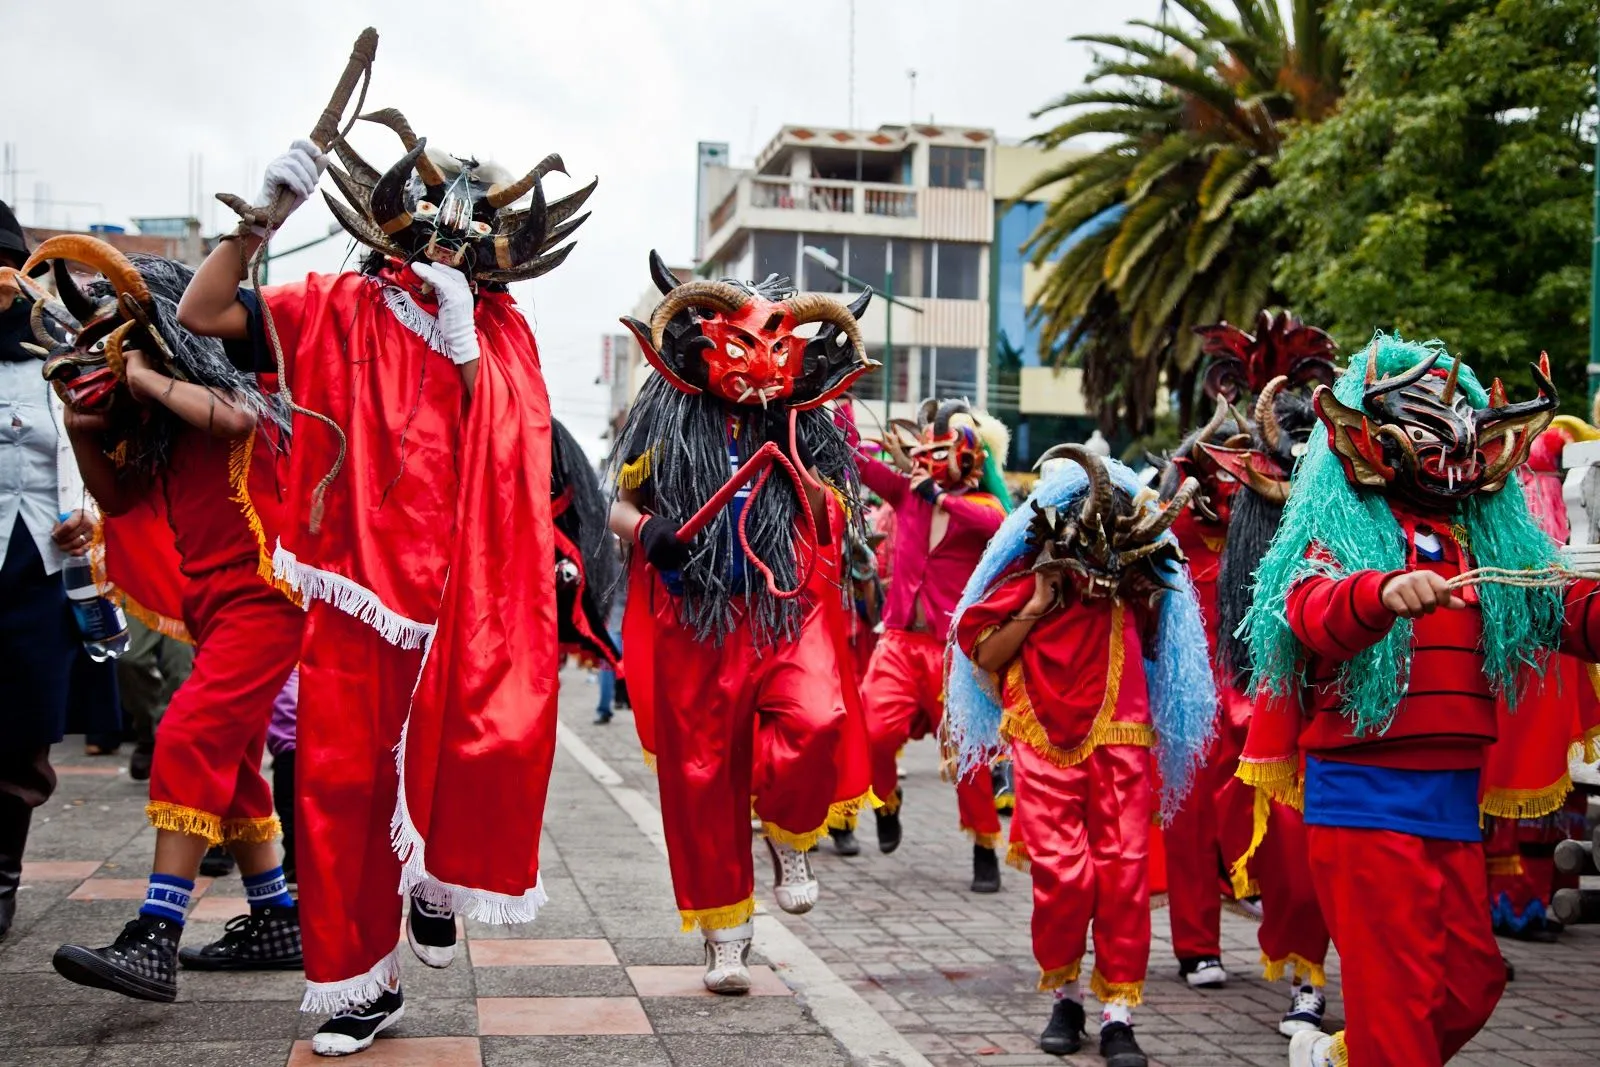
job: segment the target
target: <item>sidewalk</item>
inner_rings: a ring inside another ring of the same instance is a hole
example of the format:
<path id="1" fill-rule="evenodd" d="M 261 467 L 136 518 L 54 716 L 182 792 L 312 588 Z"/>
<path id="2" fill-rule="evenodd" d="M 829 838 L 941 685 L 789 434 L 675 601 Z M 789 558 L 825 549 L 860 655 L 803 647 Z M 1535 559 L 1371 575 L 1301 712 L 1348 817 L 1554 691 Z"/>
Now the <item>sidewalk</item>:
<path id="1" fill-rule="evenodd" d="M 547 814 L 543 869 L 550 902 L 534 924 L 514 929 L 467 924 L 465 947 L 450 970 L 431 971 L 405 955 L 406 1018 L 355 1062 L 367 1067 L 716 1065 L 762 1063 L 815 1067 L 1095 1063 L 1092 1049 L 1069 1061 L 1040 1056 L 1033 1043 L 1049 1003 L 1032 989 L 1036 973 L 1027 947 L 1027 879 L 1007 869 L 1004 892 L 989 898 L 968 893 L 970 845 L 954 830 L 955 798 L 934 772 L 930 743 L 907 749 L 906 844 L 892 857 L 876 853 L 867 816 L 861 857 L 845 861 L 823 844 L 817 863 L 824 894 L 817 912 L 797 919 L 777 912 L 764 885 L 756 961 L 777 968 L 759 971 L 756 997 L 730 1001 L 701 991 L 699 939 L 680 934 L 659 838 L 654 779 L 643 767 L 628 713 L 604 728 L 590 725 L 595 687 L 582 673 L 568 672 L 562 703 L 563 732 Z M 299 974 L 184 974 L 177 1005 L 146 1004 L 67 984 L 50 970 L 50 955 L 64 939 L 107 943 L 141 899 L 153 838 L 142 817 L 145 787 L 126 778 L 125 760 L 85 759 L 77 737 L 57 748 L 61 788 L 35 821 L 16 926 L 0 948 L 0 1067 L 267 1067 L 314 1062 L 304 1042 L 320 1020 L 298 1016 Z M 1157 910 L 1148 1003 L 1135 1014 L 1142 1045 L 1165 1067 L 1286 1063 L 1286 1042 L 1274 1032 L 1287 990 L 1258 981 L 1253 925 L 1237 915 L 1224 918 L 1225 957 L 1235 980 L 1223 991 L 1198 993 L 1177 983 L 1163 913 Z M 1553 1067 L 1595 1063 L 1600 1045 L 1600 929 L 1574 930 L 1558 946 L 1505 945 L 1519 973 L 1489 1028 L 1457 1064 Z M 204 886 L 185 940 L 197 944 L 220 936 L 224 920 L 245 910 L 242 888 L 232 876 Z"/>

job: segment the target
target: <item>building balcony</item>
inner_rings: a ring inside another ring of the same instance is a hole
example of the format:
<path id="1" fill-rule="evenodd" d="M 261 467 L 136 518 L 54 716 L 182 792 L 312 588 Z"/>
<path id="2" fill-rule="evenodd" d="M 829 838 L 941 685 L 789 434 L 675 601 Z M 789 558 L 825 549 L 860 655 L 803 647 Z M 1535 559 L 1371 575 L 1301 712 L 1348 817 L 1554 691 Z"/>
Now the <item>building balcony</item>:
<path id="1" fill-rule="evenodd" d="M 704 258 L 715 259 L 733 236 L 743 231 L 782 230 L 989 243 L 993 234 L 993 201 L 986 191 L 745 174 L 710 212 Z"/>

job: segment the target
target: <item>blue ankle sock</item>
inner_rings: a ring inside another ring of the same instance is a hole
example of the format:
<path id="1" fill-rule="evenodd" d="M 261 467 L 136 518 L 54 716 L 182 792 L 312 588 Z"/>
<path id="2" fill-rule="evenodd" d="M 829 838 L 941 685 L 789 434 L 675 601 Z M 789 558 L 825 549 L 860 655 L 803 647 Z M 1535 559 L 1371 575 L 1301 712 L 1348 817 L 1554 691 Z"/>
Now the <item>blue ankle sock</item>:
<path id="1" fill-rule="evenodd" d="M 287 883 L 281 865 L 256 875 L 244 875 L 242 881 L 252 910 L 258 910 L 264 907 L 293 907 L 294 901 L 287 889 Z"/>
<path id="2" fill-rule="evenodd" d="M 152 873 L 149 880 L 145 901 L 140 910 L 141 915 L 168 920 L 180 926 L 184 925 L 195 887 L 194 881 L 171 875 Z"/>

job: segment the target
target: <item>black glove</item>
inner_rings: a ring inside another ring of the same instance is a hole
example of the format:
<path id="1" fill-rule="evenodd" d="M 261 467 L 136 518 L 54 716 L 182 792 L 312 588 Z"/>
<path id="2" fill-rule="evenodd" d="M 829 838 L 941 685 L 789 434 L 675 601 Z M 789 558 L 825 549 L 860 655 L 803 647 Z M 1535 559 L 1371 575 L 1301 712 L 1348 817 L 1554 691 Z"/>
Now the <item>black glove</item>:
<path id="1" fill-rule="evenodd" d="M 931 505 L 936 505 L 940 498 L 944 495 L 944 491 L 931 476 L 917 481 L 913 488 L 914 492 Z"/>
<path id="2" fill-rule="evenodd" d="M 649 563 L 660 571 L 679 571 L 688 560 L 688 546 L 677 539 L 675 529 L 665 520 L 657 516 L 648 517 L 638 530 L 637 541 Z"/>

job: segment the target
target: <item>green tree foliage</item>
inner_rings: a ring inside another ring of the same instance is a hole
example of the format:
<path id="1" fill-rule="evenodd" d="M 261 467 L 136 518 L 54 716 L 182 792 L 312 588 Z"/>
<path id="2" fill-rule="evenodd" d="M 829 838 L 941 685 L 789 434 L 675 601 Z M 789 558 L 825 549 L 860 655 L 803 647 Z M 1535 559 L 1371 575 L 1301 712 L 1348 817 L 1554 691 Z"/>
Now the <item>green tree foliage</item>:
<path id="1" fill-rule="evenodd" d="M 1330 5 L 1330 29 L 1338 35 L 1349 63 L 1344 102 L 1326 121 L 1292 130 L 1273 169 L 1277 183 L 1256 194 L 1242 213 L 1250 225 L 1274 224 L 1286 251 L 1274 282 L 1306 318 L 1333 332 L 1347 351 L 1366 342 L 1376 327 L 1397 330 L 1409 338 L 1439 337 L 1476 367 L 1483 380 L 1502 375 L 1514 391 L 1532 386 L 1527 364 L 1548 348 L 1564 393 L 1581 397 L 1587 349 L 1597 14 L 1594 0 L 1338 0 Z"/>
<path id="2" fill-rule="evenodd" d="M 1204 0 L 1174 0 L 1187 17 L 1173 27 L 1131 20 L 1129 36 L 1095 35 L 1076 38 L 1099 50 L 1086 87 L 1064 94 L 1035 115 L 1062 115 L 1056 126 L 1032 139 L 1046 148 L 1061 147 L 1086 134 L 1110 137 L 1102 147 L 1045 171 L 1029 192 L 1063 182 L 1028 249 L 1040 267 L 1059 253 L 1034 303 L 1045 348 L 1084 370 L 1087 398 L 1108 430 L 1121 423 L 1137 434 L 1153 426 L 1156 393 L 1162 378 L 1181 389 L 1187 418 L 1200 348 L 1191 328 L 1223 319 L 1246 322 L 1274 298 L 1271 282 L 1277 249 L 1239 221 L 1237 205 L 1270 184 L 1286 123 L 1321 119 L 1337 102 L 1342 61 L 1326 34 L 1319 0 L 1231 0 L 1231 15 Z"/>

